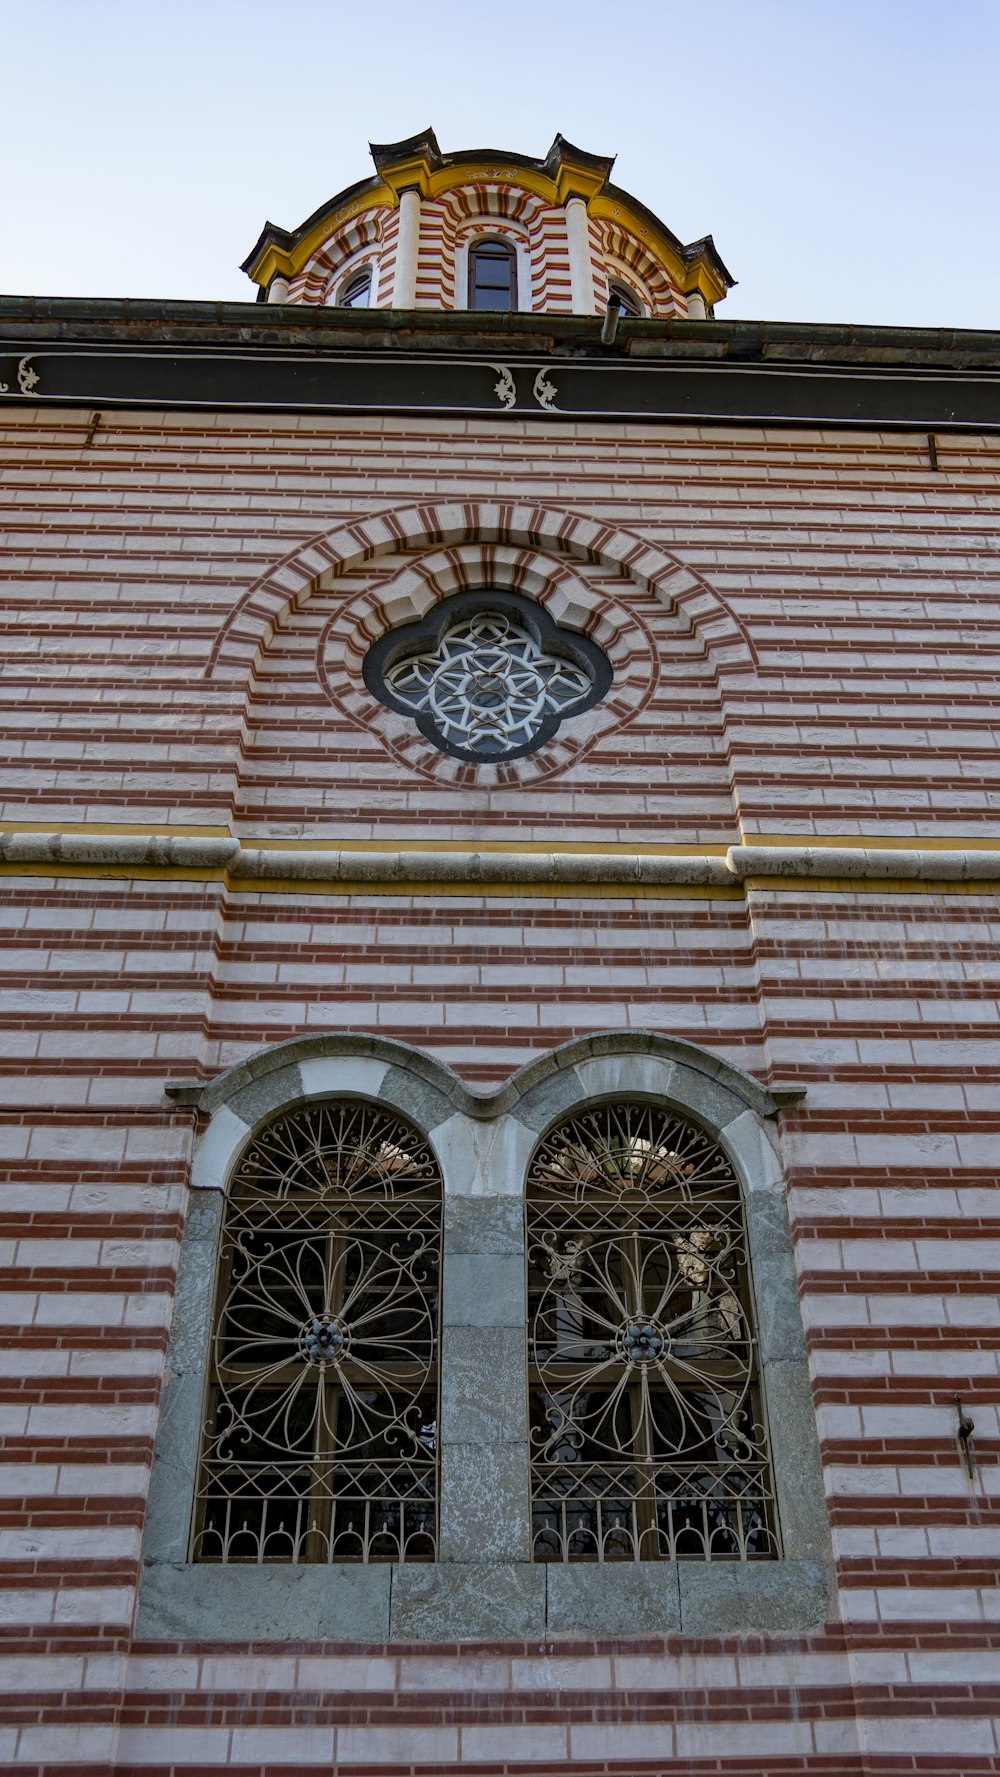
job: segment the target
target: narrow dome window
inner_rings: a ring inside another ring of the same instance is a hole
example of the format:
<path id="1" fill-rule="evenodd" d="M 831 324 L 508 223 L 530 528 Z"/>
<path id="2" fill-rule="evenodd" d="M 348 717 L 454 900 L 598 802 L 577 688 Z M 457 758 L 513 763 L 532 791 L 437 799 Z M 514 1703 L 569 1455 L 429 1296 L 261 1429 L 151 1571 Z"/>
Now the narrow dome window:
<path id="1" fill-rule="evenodd" d="M 621 314 L 627 317 L 642 318 L 645 312 L 643 306 L 635 292 L 627 285 L 619 281 L 610 281 L 609 286 L 609 296 L 617 298 Z"/>
<path id="2" fill-rule="evenodd" d="M 351 276 L 341 290 L 337 300 L 337 306 L 366 308 L 371 305 L 372 275 L 370 267 Z"/>
<path id="3" fill-rule="evenodd" d="M 517 307 L 516 257 L 514 247 L 497 239 L 476 242 L 470 250 L 469 263 L 469 308 L 474 309 L 506 311 Z"/>

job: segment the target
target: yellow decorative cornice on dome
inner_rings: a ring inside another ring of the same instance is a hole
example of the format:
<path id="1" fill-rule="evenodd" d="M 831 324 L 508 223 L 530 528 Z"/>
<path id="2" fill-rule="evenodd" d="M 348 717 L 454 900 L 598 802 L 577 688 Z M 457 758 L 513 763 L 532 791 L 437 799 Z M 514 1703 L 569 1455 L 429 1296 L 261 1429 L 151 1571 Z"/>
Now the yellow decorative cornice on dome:
<path id="1" fill-rule="evenodd" d="M 681 251 L 676 240 L 656 217 L 618 188 L 610 187 L 599 193 L 588 205 L 590 215 L 599 219 L 607 219 L 633 237 L 637 243 L 666 269 L 675 285 L 686 295 L 698 289 L 709 306 L 723 299 L 733 282 L 717 254 L 711 236 Z"/>
<path id="2" fill-rule="evenodd" d="M 380 179 L 373 179 L 358 187 L 350 188 L 323 206 L 296 231 L 289 233 L 268 222 L 253 250 L 241 268 L 264 290 L 276 274 L 291 280 L 324 244 L 334 238 L 338 230 L 366 212 L 376 208 L 394 208 L 398 200 L 391 187 Z"/>
<path id="3" fill-rule="evenodd" d="M 346 224 L 372 208 L 396 208 L 404 191 L 416 189 L 425 200 L 459 186 L 486 183 L 509 184 L 530 192 L 554 207 L 562 207 L 574 195 L 583 199 L 591 216 L 611 219 L 664 267 L 675 287 L 686 293 L 700 291 L 708 305 L 720 301 L 733 281 L 717 253 L 710 235 L 685 247 L 658 217 L 626 192 L 608 182 L 615 158 L 580 150 L 558 133 L 544 160 L 492 149 L 467 150 L 444 155 L 432 129 L 395 143 L 370 145 L 376 175 L 339 193 L 292 232 L 268 223 L 242 268 L 265 291 L 274 276 L 290 279 L 302 270 L 318 250 Z"/>

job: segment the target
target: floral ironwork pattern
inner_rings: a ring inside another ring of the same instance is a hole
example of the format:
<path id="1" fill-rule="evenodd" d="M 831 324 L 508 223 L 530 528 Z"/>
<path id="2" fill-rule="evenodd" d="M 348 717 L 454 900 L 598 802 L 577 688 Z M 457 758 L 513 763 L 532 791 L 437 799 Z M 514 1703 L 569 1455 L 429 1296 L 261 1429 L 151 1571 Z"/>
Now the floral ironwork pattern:
<path id="1" fill-rule="evenodd" d="M 467 598 L 453 600 L 456 610 L 429 646 L 426 636 L 417 646 L 404 650 L 383 667 L 384 695 L 394 708 L 415 718 L 422 731 L 446 751 L 481 764 L 519 757 L 551 737 L 562 719 L 590 707 L 610 682 L 610 670 L 600 650 L 586 640 L 561 631 L 539 610 L 535 623 L 522 621 L 517 600 L 497 594 L 495 603 L 484 600 L 470 608 Z"/>
<path id="2" fill-rule="evenodd" d="M 231 1188 L 223 1234 L 207 1414 L 192 1547 L 194 1560 L 265 1563 L 431 1560 L 436 1552 L 438 1312 L 442 1192 L 438 1168 L 422 1136 L 402 1120 L 367 1102 L 322 1101 L 284 1116 L 264 1128 L 245 1156 Z"/>
<path id="3" fill-rule="evenodd" d="M 738 1180 L 724 1151 L 695 1126 L 647 1103 L 613 1102 L 567 1118 L 543 1141 L 530 1166 L 527 1209 L 532 1472 L 534 1555 L 538 1560 L 741 1559 L 778 1554 L 768 1454 L 757 1381 L 744 1221 Z"/>

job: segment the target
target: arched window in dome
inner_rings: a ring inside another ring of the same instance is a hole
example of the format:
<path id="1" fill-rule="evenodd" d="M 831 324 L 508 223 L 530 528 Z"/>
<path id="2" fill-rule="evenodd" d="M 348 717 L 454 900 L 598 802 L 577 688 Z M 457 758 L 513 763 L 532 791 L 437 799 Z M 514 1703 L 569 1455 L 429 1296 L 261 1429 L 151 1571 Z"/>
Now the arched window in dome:
<path id="1" fill-rule="evenodd" d="M 537 1148 L 529 1169 L 526 1205 L 533 1556 L 543 1561 L 747 1560 L 778 1555 L 770 1465 L 759 1386 L 746 1230 L 739 1180 L 725 1151 L 696 1125 L 653 1103 L 625 1100 L 600 1104 L 563 1118 Z"/>
<path id="2" fill-rule="evenodd" d="M 407 1120 L 369 1101 L 318 1100 L 272 1118 L 246 1149 L 230 1188 L 221 1240 L 201 1463 L 191 1545 L 193 1561 L 248 1565 L 435 1560 L 437 1529 L 437 1378 L 442 1192 L 439 1168 L 424 1138 Z"/>
<path id="3" fill-rule="evenodd" d="M 352 272 L 341 287 L 336 299 L 336 306 L 364 308 L 371 306 L 372 284 L 372 271 L 370 266 Z"/>
<path id="4" fill-rule="evenodd" d="M 623 316 L 634 318 L 642 318 L 645 313 L 644 307 L 636 292 L 620 280 L 610 280 L 609 285 L 609 296 L 617 297 L 620 311 Z"/>
<path id="5" fill-rule="evenodd" d="M 469 274 L 468 305 L 470 309 L 502 311 L 515 309 L 517 305 L 517 273 L 515 248 L 511 243 L 494 238 L 474 241 L 469 252 Z"/>

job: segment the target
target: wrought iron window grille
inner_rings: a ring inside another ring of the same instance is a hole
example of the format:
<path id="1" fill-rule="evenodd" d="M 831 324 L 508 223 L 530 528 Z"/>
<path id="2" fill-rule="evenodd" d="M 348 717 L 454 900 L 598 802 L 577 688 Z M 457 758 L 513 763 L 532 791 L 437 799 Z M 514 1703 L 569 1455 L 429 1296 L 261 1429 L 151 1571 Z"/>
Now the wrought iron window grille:
<path id="1" fill-rule="evenodd" d="M 752 1560 L 779 1554 L 771 1470 L 758 1377 L 745 1225 L 739 1181 L 724 1151 L 695 1125 L 643 1102 L 611 1102 L 565 1118 L 540 1144 L 529 1169 L 526 1199 L 533 1553 L 539 1561 Z"/>
<path id="2" fill-rule="evenodd" d="M 367 1102 L 321 1101 L 280 1116 L 263 1129 L 243 1158 L 231 1187 L 223 1229 L 202 1452 L 191 1547 L 195 1562 L 248 1563 L 434 1561 L 437 1547 L 438 1344 L 442 1195 L 439 1169 L 423 1137 L 403 1119 Z"/>
<path id="3" fill-rule="evenodd" d="M 610 689 L 612 670 L 606 655 L 592 640 L 556 624 L 542 607 L 516 594 L 486 589 L 445 599 L 422 623 L 407 625 L 386 635 L 368 652 L 363 669 L 367 688 L 385 705 L 414 720 L 419 731 L 445 753 L 479 764 L 497 764 L 528 755 L 554 736 L 561 722 L 592 707 Z"/>

